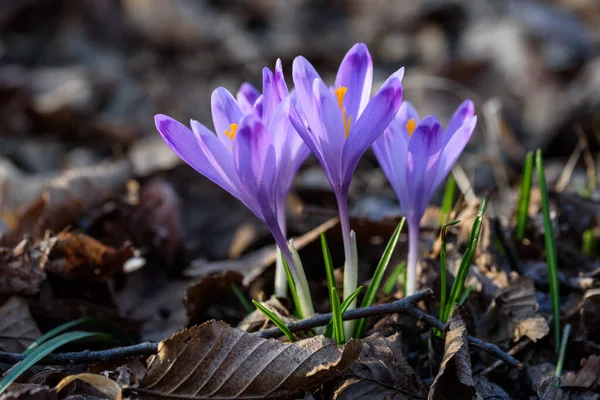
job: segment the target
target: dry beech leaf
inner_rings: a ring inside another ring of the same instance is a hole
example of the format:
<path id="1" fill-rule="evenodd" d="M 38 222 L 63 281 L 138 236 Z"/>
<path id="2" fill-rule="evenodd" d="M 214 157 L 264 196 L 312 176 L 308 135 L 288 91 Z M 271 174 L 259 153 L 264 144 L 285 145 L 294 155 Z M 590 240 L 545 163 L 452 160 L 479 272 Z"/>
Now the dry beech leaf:
<path id="1" fill-rule="evenodd" d="M 252 398 L 277 398 L 316 389 L 352 364 L 358 357 L 362 347 L 360 341 L 351 341 L 339 348 L 332 340 L 319 336 L 293 343 L 283 343 L 274 339 L 264 339 L 252 334 L 231 327 L 223 322 L 210 321 L 201 325 L 180 331 L 168 340 L 161 342 L 157 355 L 153 357 L 139 389 L 126 389 L 127 392 L 136 392 L 140 398 L 194 398 L 198 399 L 225 398 L 247 399 Z"/>
<path id="2" fill-rule="evenodd" d="M 121 388 L 118 383 L 102 375 L 87 373 L 80 373 L 82 374 L 71 375 L 64 378 L 55 387 L 57 393 L 67 386 L 72 382 L 76 380 L 80 380 L 90 385 L 105 395 L 106 395 L 109 400 L 120 400 L 122 397 L 121 392 Z"/>
<path id="3" fill-rule="evenodd" d="M 600 400 L 600 392 L 597 390 L 586 390 L 580 387 L 576 387 L 564 386 L 565 377 L 561 378 L 556 377 L 553 375 L 543 375 L 537 385 L 537 393 L 540 400 Z"/>
<path id="4" fill-rule="evenodd" d="M 52 389 L 47 386 L 35 385 L 28 385 L 16 390 L 11 390 L 11 387 L 9 387 L 8 391 L 1 396 L 0 395 L 0 400 L 57 400 L 58 396 L 55 390 Z"/>
<path id="5" fill-rule="evenodd" d="M 433 400 L 460 399 L 464 400 L 475 399 L 482 399 L 477 391 L 476 384 L 472 376 L 471 363 L 467 338 L 468 334 L 462 314 L 462 307 L 456 307 L 453 311 L 451 319 L 449 323 L 449 329 L 446 334 L 444 355 L 440 367 L 439 371 L 430 389 L 428 399 Z"/>
<path id="6" fill-rule="evenodd" d="M 198 281 L 190 285 L 186 288 L 184 300 L 185 307 L 190 321 L 198 321 L 200 316 L 211 306 L 232 293 L 231 284 L 241 286 L 243 277 L 240 273 L 232 271 L 223 271 L 223 272 L 203 277 Z"/>
<path id="7" fill-rule="evenodd" d="M 501 291 L 494 299 L 483 317 L 481 324 L 482 330 L 481 335 L 491 342 L 496 343 L 511 340 L 518 340 L 525 335 L 535 342 L 548 334 L 549 330 L 548 324 L 542 316 L 537 313 L 539 307 L 533 282 L 530 278 L 520 277 L 507 288 Z"/>
<path id="8" fill-rule="evenodd" d="M 562 377 L 561 382 L 561 387 L 582 388 L 600 391 L 600 356 L 596 355 L 593 355 L 582 361 L 582 367 L 576 374 L 570 373 Z"/>
<path id="9" fill-rule="evenodd" d="M 73 278 L 78 277 L 87 278 L 98 281 L 104 281 L 117 272 L 121 271 L 123 264 L 134 255 L 134 251 L 130 244 L 126 243 L 121 248 L 117 249 L 107 246 L 87 235 L 81 233 L 61 232 L 54 238 L 50 239 L 55 241 L 54 245 L 50 253 L 47 269 L 52 272 L 67 278 Z"/>
<path id="10" fill-rule="evenodd" d="M 334 392 L 333 398 L 341 400 L 362 399 L 392 399 L 396 400 L 426 398 L 427 392 L 425 387 L 402 353 L 402 346 L 400 332 L 386 338 L 375 334 L 363 339 L 363 346 L 359 358 L 350 368 L 351 375 L 342 379 Z"/>
<path id="11" fill-rule="evenodd" d="M 34 340 L 38 338 L 41 334 L 35 322 L 31 316 L 27 301 L 19 297 L 10 297 L 0 308 L 0 350 L 15 353 L 22 353 Z"/>
<path id="12" fill-rule="evenodd" d="M 0 295 L 34 295 L 38 293 L 41 282 L 45 280 L 46 274 L 43 270 L 53 243 L 48 241 L 41 243 L 34 243 L 30 239 L 25 239 L 12 249 L 0 247 Z"/>

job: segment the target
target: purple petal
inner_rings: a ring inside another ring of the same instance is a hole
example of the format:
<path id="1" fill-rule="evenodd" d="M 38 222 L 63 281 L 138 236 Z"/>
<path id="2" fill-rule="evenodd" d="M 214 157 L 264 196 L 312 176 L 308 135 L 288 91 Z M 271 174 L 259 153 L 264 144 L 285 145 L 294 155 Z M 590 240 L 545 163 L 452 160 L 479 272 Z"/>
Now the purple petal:
<path id="1" fill-rule="evenodd" d="M 384 132 L 375 142 L 372 147 L 375 155 L 383 171 L 399 199 L 403 209 L 407 209 L 411 207 L 410 197 L 406 185 L 406 165 L 408 153 L 408 142 L 396 132 L 393 131 L 388 128 Z M 394 120 L 390 125 L 394 124 Z"/>
<path id="2" fill-rule="evenodd" d="M 242 118 L 238 132 L 234 141 L 233 150 L 234 164 L 241 182 L 244 186 L 249 196 L 255 196 L 261 205 L 265 207 L 265 188 L 272 191 L 276 169 L 274 152 L 271 135 L 262 123 L 256 116 L 250 114 Z"/>
<path id="3" fill-rule="evenodd" d="M 283 75 L 282 63 L 280 59 L 277 59 L 274 71 L 273 73 L 275 86 L 280 99 L 282 99 L 289 95 L 289 91 L 286 84 L 284 74 Z"/>
<path id="4" fill-rule="evenodd" d="M 273 74 L 270 69 L 265 67 L 263 70 L 263 84 L 262 107 L 262 120 L 265 125 L 268 125 L 280 101 L 275 84 Z"/>
<path id="5" fill-rule="evenodd" d="M 406 177 L 407 185 L 406 190 L 408 190 L 413 201 L 410 210 L 406 210 L 409 215 L 421 217 L 429 201 L 434 188 L 433 185 L 437 175 L 443 142 L 441 126 L 435 117 L 429 116 L 422 120 L 416 128 L 409 142 L 406 173 Z"/>
<path id="6" fill-rule="evenodd" d="M 358 43 L 351 48 L 341 62 L 337 75 L 334 89 L 341 87 L 346 87 L 347 91 L 342 105 L 346 108 L 348 116 L 351 116 L 355 121 L 361 114 L 365 108 L 370 98 L 373 72 L 372 60 L 366 45 L 362 43 Z"/>
<path id="7" fill-rule="evenodd" d="M 223 188 L 235 196 L 237 196 L 237 191 L 231 181 L 232 180 L 224 179 L 223 169 L 214 169 L 213 160 L 209 160 L 197 137 L 189 128 L 177 121 L 165 115 L 159 114 L 155 116 L 155 123 L 157 128 L 163 139 L 176 154 L 189 165 L 197 171 Z M 215 154 L 219 158 L 215 163 L 219 166 L 221 159 L 221 154 Z M 218 142 L 218 139 L 211 133 L 214 140 Z M 208 156 L 214 157 L 215 153 Z M 222 147 L 221 143 L 217 144 Z"/>
<path id="8" fill-rule="evenodd" d="M 309 135 L 314 136 L 316 132 L 313 131 L 321 126 L 315 107 L 313 96 L 313 83 L 316 79 L 321 80 L 318 74 L 312 65 L 303 57 L 300 56 L 295 58 L 293 65 L 293 79 L 297 101 L 300 106 L 296 109 L 302 116 L 300 120 L 305 119 L 310 129 L 308 132 Z"/>
<path id="9" fill-rule="evenodd" d="M 240 121 L 243 115 L 239 106 L 234 98 L 229 91 L 222 87 L 219 87 L 213 91 L 211 98 L 211 108 L 213 121 L 217 135 L 222 142 L 227 145 L 231 145 L 231 140 L 228 136 L 224 134 L 225 130 L 229 130 L 231 124 L 239 124 Z"/>
<path id="10" fill-rule="evenodd" d="M 330 165 L 334 165 L 341 173 L 342 153 L 346 140 L 342 114 L 334 96 L 321 80 L 315 80 L 313 84 L 313 89 L 316 107 L 319 118 L 322 124 L 323 133 L 321 137 L 323 141 L 321 146 L 325 154 L 326 162 Z"/>
<path id="11" fill-rule="evenodd" d="M 288 129 L 290 126 L 289 111 L 290 113 L 290 101 L 289 96 L 282 100 L 274 111 L 273 116 L 269 122 L 268 129 L 272 137 L 273 144 L 275 148 L 278 163 L 286 163 L 288 160 L 281 159 L 283 151 L 286 145 Z"/>
<path id="12" fill-rule="evenodd" d="M 438 186 L 446 177 L 463 151 L 471 137 L 477 122 L 477 116 L 473 116 L 458 129 L 454 133 L 451 138 L 444 146 L 437 177 L 434 184 L 434 188 Z"/>
<path id="13" fill-rule="evenodd" d="M 237 101 L 241 110 L 244 114 L 248 114 L 253 112 L 256 101 L 260 95 L 260 93 L 254 86 L 249 83 L 243 83 L 240 88 L 236 95 Z"/>
<path id="14" fill-rule="evenodd" d="M 474 116 L 474 103 L 470 100 L 465 100 L 457 109 L 452 117 L 449 122 L 444 132 L 444 146 L 450 140 L 457 130 L 461 128 L 465 122 Z"/>
<path id="15" fill-rule="evenodd" d="M 362 115 L 356 122 L 352 122 L 348 138 L 343 153 L 344 164 L 343 169 L 344 178 L 348 182 L 361 156 L 383 132 L 390 123 L 398 111 L 402 101 L 402 93 L 401 78 L 403 74 L 403 68 L 392 75 L 391 75 L 381 88 L 369 102 Z"/>

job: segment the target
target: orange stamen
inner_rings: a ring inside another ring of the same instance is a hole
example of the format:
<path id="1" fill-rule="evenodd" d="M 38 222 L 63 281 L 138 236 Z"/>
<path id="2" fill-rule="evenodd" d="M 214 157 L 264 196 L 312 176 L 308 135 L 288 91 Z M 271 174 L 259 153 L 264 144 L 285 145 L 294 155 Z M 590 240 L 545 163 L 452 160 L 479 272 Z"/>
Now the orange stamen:
<path id="1" fill-rule="evenodd" d="M 224 133 L 227 136 L 232 140 L 233 140 L 237 132 L 238 128 L 238 124 L 230 124 L 230 128 L 229 130 L 225 130 Z"/>
<path id="2" fill-rule="evenodd" d="M 345 138 L 347 139 L 349 135 L 349 131 L 352 118 L 351 114 L 348 118 L 347 114 L 346 109 L 343 105 L 343 100 L 347 92 L 347 88 L 342 86 L 334 90 L 336 96 L 338 101 L 338 105 L 342 113 L 344 128 Z"/>
<path id="3" fill-rule="evenodd" d="M 417 124 L 414 119 L 412 119 L 412 118 L 408 120 L 405 126 L 408 132 L 409 136 L 410 138 L 414 132 L 414 131 L 416 128 Z"/>

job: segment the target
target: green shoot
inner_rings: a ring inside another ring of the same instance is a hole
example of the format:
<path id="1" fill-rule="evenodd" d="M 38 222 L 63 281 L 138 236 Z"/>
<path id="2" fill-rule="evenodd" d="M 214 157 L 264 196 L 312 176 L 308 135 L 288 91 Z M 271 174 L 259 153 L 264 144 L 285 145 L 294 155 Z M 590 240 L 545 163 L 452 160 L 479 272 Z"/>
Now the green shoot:
<path id="1" fill-rule="evenodd" d="M 351 303 L 355 300 L 362 290 L 363 288 L 364 287 L 360 286 L 349 296 L 342 302 L 340 307 L 342 315 L 347 311 Z M 324 334 L 325 337 L 331 337 L 333 332 L 333 319 L 332 319 L 327 326 L 326 330 Z"/>
<path id="2" fill-rule="evenodd" d="M 387 295 L 390 295 L 396 287 L 398 279 L 400 275 L 405 273 L 406 267 L 406 261 L 401 261 L 403 262 L 399 263 L 390 275 L 384 284 L 382 291 Z"/>
<path id="3" fill-rule="evenodd" d="M 23 353 L 23 355 L 27 355 L 32 352 L 35 348 L 39 347 L 41 344 L 58 335 L 68 330 L 73 327 L 84 323 L 91 322 L 97 320 L 94 318 L 84 317 L 76 320 L 67 322 L 56 327 L 47 332 L 31 343 Z"/>
<path id="4" fill-rule="evenodd" d="M 587 256 L 591 256 L 593 252 L 596 245 L 596 240 L 595 236 L 594 231 L 593 229 L 588 229 L 583 232 L 582 239 L 582 253 Z"/>
<path id="5" fill-rule="evenodd" d="M 258 309 L 274 324 L 279 328 L 282 332 L 291 342 L 295 342 L 296 340 L 295 336 L 281 319 L 267 308 L 256 300 L 252 300 L 252 302 L 256 307 Z"/>
<path id="6" fill-rule="evenodd" d="M 290 292 L 292 296 L 293 301 L 296 307 L 296 312 L 299 318 L 303 318 L 303 316 L 297 291 L 296 287 L 295 282 L 290 269 L 284 257 L 281 257 L 285 272 L 288 283 L 290 288 Z M 252 302 L 256 305 L 254 301 Z"/>
<path id="7" fill-rule="evenodd" d="M 441 205 L 440 216 L 440 225 L 444 225 L 447 220 L 454 203 L 454 199 L 456 190 L 456 181 L 451 173 L 447 178 L 447 182 L 444 191 Z"/>
<path id="8" fill-rule="evenodd" d="M 76 331 L 61 334 L 50 339 L 41 344 L 29 352 L 23 360 L 13 366 L 0 381 L 0 395 L 22 374 L 32 366 L 56 349 L 68 343 L 84 338 L 93 336 L 106 338 L 108 335 L 101 333 Z"/>
<path id="9" fill-rule="evenodd" d="M 528 217 L 528 212 L 530 199 L 531 185 L 532 187 L 533 156 L 533 152 L 528 152 L 526 156 L 523 168 L 520 189 L 520 195 L 517 208 L 516 219 L 515 236 L 517 240 L 522 241 L 525 235 L 526 225 Z"/>
<path id="10" fill-rule="evenodd" d="M 323 256 L 324 261 L 325 265 L 328 289 L 328 293 L 332 294 L 332 289 L 336 289 L 336 285 L 333 266 L 332 260 L 327 240 L 323 231 L 320 236 Z M 330 294 L 330 304 L 333 303 L 333 299 Z"/>
<path id="11" fill-rule="evenodd" d="M 447 253 L 446 228 L 457 224 L 461 221 L 453 221 L 443 225 L 441 230 L 441 234 L 442 246 L 440 253 L 440 279 L 441 283 L 440 286 L 440 319 L 442 319 L 445 314 L 445 310 L 447 301 Z"/>
<path id="12" fill-rule="evenodd" d="M 441 319 L 443 323 L 447 322 L 454 305 L 458 302 L 464 289 L 464 285 L 475 253 L 479 238 L 483 219 L 483 215 L 486 205 L 486 199 L 483 199 L 481 203 L 479 211 L 475 219 L 470 233 L 466 251 L 461 261 L 457 275 L 452 286 L 448 302 L 444 308 L 444 313 Z"/>
<path id="13" fill-rule="evenodd" d="M 458 304 L 463 305 L 466 300 L 473 289 L 473 287 L 474 286 L 470 285 L 466 287 L 459 300 Z"/>
<path id="14" fill-rule="evenodd" d="M 254 311 L 254 309 L 242 291 L 234 282 L 230 281 L 230 286 L 234 294 L 237 298 L 247 313 L 250 313 Z"/>
<path id="15" fill-rule="evenodd" d="M 331 304 L 332 319 L 333 331 L 333 337 L 337 344 L 340 345 L 345 343 L 345 336 L 341 308 L 339 296 L 335 288 L 331 288 L 330 293 L 330 298 L 333 300 Z"/>
<path id="16" fill-rule="evenodd" d="M 544 225 L 544 234 L 550 293 L 552 305 L 554 332 L 555 346 L 555 352 L 558 353 L 560 344 L 560 314 L 559 291 L 558 268 L 557 255 L 552 226 L 548 197 L 548 191 L 546 186 L 545 175 L 541 149 L 536 150 L 536 168 L 538 176 L 538 184 L 540 189 L 542 209 Z"/>
<path id="17" fill-rule="evenodd" d="M 371 306 L 375 300 L 377 292 L 380 286 L 392 255 L 395 248 L 401 232 L 405 223 L 405 218 L 402 218 L 392 235 L 384 251 L 372 278 L 371 282 L 361 304 L 360 308 Z M 365 318 L 361 318 L 358 322 L 355 328 L 353 337 L 358 338 L 362 336 L 366 320 Z"/>
<path id="18" fill-rule="evenodd" d="M 402 280 L 402 292 L 404 296 L 406 296 L 407 290 L 407 268 L 404 268 Z"/>
<path id="19" fill-rule="evenodd" d="M 560 377 L 562 373 L 568 340 L 570 334 L 571 326 L 570 324 L 566 324 L 563 330 L 562 340 L 561 341 L 558 360 L 556 367 L 555 376 Z"/>

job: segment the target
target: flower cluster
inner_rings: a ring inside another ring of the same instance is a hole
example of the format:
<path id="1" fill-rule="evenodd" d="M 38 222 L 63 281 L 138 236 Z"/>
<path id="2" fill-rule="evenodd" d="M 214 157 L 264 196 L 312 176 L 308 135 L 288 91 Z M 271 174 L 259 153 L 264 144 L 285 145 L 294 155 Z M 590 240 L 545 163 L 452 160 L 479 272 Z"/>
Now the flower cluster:
<path id="1" fill-rule="evenodd" d="M 347 196 L 353 173 L 364 152 L 372 146 L 382 168 L 397 194 L 409 222 L 409 292 L 415 291 L 419 222 L 435 188 L 444 180 L 472 134 L 476 121 L 472 102 L 467 101 L 461 105 L 444 132 L 435 117 L 430 116 L 420 120 L 414 108 L 402 99 L 403 68 L 392 74 L 371 98 L 373 70 L 372 59 L 365 44 L 355 44 L 342 60 L 333 86 L 328 86 L 309 62 L 301 56 L 294 59 L 292 71 L 294 90 L 290 93 L 284 79 L 281 62 L 277 61 L 274 71 L 264 68 L 262 94 L 248 83 L 242 85 L 235 98 L 224 88 L 215 89 L 212 96 L 212 117 L 216 134 L 197 121 L 191 120 L 191 129 L 164 114 L 155 116 L 156 126 L 166 143 L 189 165 L 237 198 L 267 225 L 292 275 L 291 287 L 296 285 L 299 311 L 304 317 L 313 314 L 306 278 L 299 262 L 286 240 L 285 199 L 297 170 L 311 151 L 322 166 L 337 199 L 345 251 L 344 298 L 352 293 L 357 287 L 357 264 L 355 244 L 350 226 Z"/>

